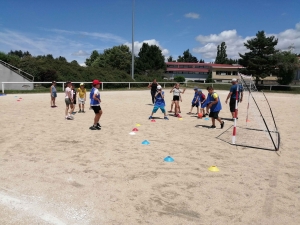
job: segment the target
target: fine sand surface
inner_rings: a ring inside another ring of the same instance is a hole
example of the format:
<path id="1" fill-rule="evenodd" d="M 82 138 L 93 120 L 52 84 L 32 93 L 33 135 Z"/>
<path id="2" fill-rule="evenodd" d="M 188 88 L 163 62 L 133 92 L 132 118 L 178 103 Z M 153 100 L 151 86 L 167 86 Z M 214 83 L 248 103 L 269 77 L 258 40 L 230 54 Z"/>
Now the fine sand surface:
<path id="1" fill-rule="evenodd" d="M 148 120 L 152 107 L 149 91 L 101 91 L 103 115 L 101 119 L 102 131 L 93 131 L 88 129 L 92 124 L 94 113 L 86 107 L 86 114 L 76 114 L 73 121 L 64 120 L 64 93 L 59 93 L 57 99 L 58 108 L 50 108 L 50 94 L 23 94 L 0 96 L 0 224 L 16 224 L 20 225 L 35 224 L 76 224 L 81 225 L 118 224 L 207 225 L 249 224 L 254 225 L 300 225 L 300 170 L 299 129 L 300 95 L 280 94 L 266 94 L 271 105 L 281 137 L 281 146 L 278 152 L 232 145 L 217 138 L 225 129 L 232 129 L 233 121 L 225 120 L 224 130 L 217 122 L 217 129 L 207 129 L 211 124 L 210 120 L 198 119 L 193 115 L 187 115 L 193 95 L 193 90 L 189 88 L 183 96 L 181 107 L 183 120 L 169 116 L 170 121 L 165 121 L 161 112 L 156 113 L 156 123 Z M 218 91 L 224 108 L 219 115 L 224 119 L 232 117 L 225 102 L 228 91 Z M 245 99 L 240 106 L 238 123 L 244 123 L 247 103 Z M 169 111 L 172 96 L 167 89 L 166 97 L 167 109 Z M 220 172 L 212 172 L 207 169 L 214 164 L 219 168 Z M 169 155 L 174 158 L 175 162 L 164 162 L 164 158 Z M 129 135 L 133 128 L 139 128 L 135 135 Z M 142 145 L 143 140 L 148 140 L 150 145 Z M 253 140 L 262 136 L 259 132 Z M 262 142 L 271 141 L 267 137 Z"/>

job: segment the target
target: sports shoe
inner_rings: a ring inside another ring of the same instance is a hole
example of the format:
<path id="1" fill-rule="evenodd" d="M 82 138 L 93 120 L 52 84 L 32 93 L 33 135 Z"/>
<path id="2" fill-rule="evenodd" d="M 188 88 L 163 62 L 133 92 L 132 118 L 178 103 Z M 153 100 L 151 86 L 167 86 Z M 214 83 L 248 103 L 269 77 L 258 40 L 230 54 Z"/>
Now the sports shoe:
<path id="1" fill-rule="evenodd" d="M 221 129 L 223 129 L 225 122 L 223 120 L 221 124 Z"/>
<path id="2" fill-rule="evenodd" d="M 75 119 L 71 116 L 66 117 L 67 120 L 73 120 Z"/>
<path id="3" fill-rule="evenodd" d="M 101 126 L 98 122 L 97 125 L 97 127 L 101 128 Z"/>
<path id="4" fill-rule="evenodd" d="M 149 116 L 149 119 L 153 119 L 153 117 L 151 116 Z"/>
<path id="5" fill-rule="evenodd" d="M 78 113 L 81 113 L 83 111 L 79 110 Z"/>
<path id="6" fill-rule="evenodd" d="M 212 126 L 208 128 L 212 129 L 216 129 L 216 126 L 212 125 Z"/>
<path id="7" fill-rule="evenodd" d="M 82 111 L 80 112 L 85 113 L 85 111 Z"/>
<path id="8" fill-rule="evenodd" d="M 169 120 L 168 117 L 164 117 L 165 120 Z"/>
<path id="9" fill-rule="evenodd" d="M 181 118 L 183 117 L 179 114 L 178 113 L 176 117 Z"/>
<path id="10" fill-rule="evenodd" d="M 171 110 L 167 112 L 171 113 L 174 111 Z"/>
<path id="11" fill-rule="evenodd" d="M 91 130 L 98 130 L 94 125 L 89 128 Z"/>

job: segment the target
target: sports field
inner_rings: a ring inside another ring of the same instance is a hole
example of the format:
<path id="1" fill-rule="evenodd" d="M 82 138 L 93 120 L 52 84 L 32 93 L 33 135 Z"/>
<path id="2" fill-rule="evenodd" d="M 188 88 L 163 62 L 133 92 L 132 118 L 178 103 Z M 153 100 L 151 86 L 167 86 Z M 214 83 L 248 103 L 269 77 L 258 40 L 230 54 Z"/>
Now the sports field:
<path id="1" fill-rule="evenodd" d="M 211 124 L 211 120 L 197 119 L 196 115 L 187 115 L 190 109 L 193 92 L 192 87 L 184 93 L 181 105 L 182 121 L 169 115 L 169 121 L 165 121 L 161 112 L 155 114 L 155 122 L 151 122 L 148 118 L 152 110 L 150 91 L 109 91 L 101 92 L 103 114 L 100 122 L 102 130 L 89 130 L 95 113 L 86 106 L 86 113 L 77 113 L 72 121 L 64 120 L 64 93 L 59 93 L 57 99 L 57 108 L 50 108 L 50 94 L 9 94 L 0 98 L 0 224 L 11 225 L 45 224 L 112 225 L 122 224 L 201 225 L 245 224 L 258 225 L 300 225 L 300 151 L 299 147 L 300 121 L 300 95 L 270 93 L 266 94 L 271 106 L 281 137 L 281 144 L 279 152 L 245 147 L 238 147 L 216 138 L 233 125 L 229 108 L 225 101 L 228 91 L 216 91 L 220 96 L 223 108 L 219 115 L 225 120 L 224 130 L 217 122 L 217 129 L 207 129 Z M 238 125 L 245 123 L 247 104 L 246 99 L 240 104 Z M 169 111 L 172 95 L 167 88 L 165 99 Z M 213 165 L 219 168 L 220 172 L 212 172 L 207 169 Z M 166 156 L 172 156 L 175 162 L 163 162 Z M 134 136 L 129 134 L 135 128 L 139 129 Z M 141 145 L 146 139 L 150 145 Z M 241 137 L 237 127 L 237 140 Z M 266 137 L 262 142 L 271 141 Z M 261 138 L 260 134 L 252 140 Z"/>

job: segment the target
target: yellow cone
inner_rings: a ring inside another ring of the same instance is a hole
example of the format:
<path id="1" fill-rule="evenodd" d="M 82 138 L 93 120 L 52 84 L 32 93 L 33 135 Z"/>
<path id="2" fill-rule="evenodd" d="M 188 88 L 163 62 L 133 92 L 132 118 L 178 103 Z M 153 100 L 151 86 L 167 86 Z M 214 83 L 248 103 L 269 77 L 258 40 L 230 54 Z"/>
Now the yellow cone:
<path id="1" fill-rule="evenodd" d="M 208 168 L 209 171 L 213 172 L 217 172 L 220 170 L 216 167 L 218 166 L 212 166 Z"/>
<path id="2" fill-rule="evenodd" d="M 183 120 L 183 118 L 179 118 L 179 120 Z"/>
<path id="3" fill-rule="evenodd" d="M 141 126 L 141 125 L 137 123 L 136 125 L 137 127 Z"/>

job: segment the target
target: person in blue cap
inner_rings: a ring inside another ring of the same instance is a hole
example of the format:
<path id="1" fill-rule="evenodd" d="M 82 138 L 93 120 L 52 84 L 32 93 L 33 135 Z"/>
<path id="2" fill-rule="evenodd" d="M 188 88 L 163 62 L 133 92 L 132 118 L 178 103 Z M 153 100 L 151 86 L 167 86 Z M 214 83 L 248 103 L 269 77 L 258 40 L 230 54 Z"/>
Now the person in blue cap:
<path id="1" fill-rule="evenodd" d="M 154 95 L 155 99 L 154 106 L 150 117 L 149 118 L 149 119 L 153 119 L 153 114 L 157 112 L 158 108 L 159 109 L 164 113 L 164 118 L 165 120 L 169 120 L 166 114 L 165 105 L 164 95 L 164 91 L 162 91 L 162 87 L 159 85 L 158 84 L 156 94 Z"/>
<path id="2" fill-rule="evenodd" d="M 192 114 L 192 111 L 195 106 L 197 109 L 197 115 L 199 112 L 199 108 L 198 93 L 198 87 L 194 87 L 194 94 L 191 104 L 191 108 L 189 113 L 186 114 Z"/>

